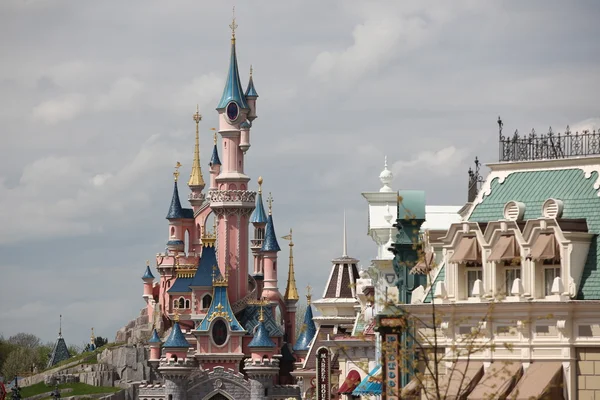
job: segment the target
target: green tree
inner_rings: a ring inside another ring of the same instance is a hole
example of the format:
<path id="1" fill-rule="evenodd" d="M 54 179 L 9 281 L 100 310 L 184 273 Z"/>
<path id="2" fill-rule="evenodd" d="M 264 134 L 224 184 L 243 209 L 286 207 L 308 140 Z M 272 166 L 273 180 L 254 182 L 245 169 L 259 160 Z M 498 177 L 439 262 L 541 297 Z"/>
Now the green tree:
<path id="1" fill-rule="evenodd" d="M 31 372 L 32 367 L 38 363 L 38 355 L 34 349 L 23 347 L 18 347 L 9 353 L 2 367 L 2 373 L 7 381 L 12 380 L 17 375 Z"/>
<path id="2" fill-rule="evenodd" d="M 8 341 L 12 344 L 21 347 L 32 349 L 37 348 L 41 343 L 40 338 L 35 335 L 27 333 L 21 332 L 9 337 Z"/>
<path id="3" fill-rule="evenodd" d="M 0 372 L 1 370 L 2 372 L 4 363 L 11 352 L 17 348 L 14 344 L 11 343 L 7 340 L 1 335 L 0 336 Z"/>

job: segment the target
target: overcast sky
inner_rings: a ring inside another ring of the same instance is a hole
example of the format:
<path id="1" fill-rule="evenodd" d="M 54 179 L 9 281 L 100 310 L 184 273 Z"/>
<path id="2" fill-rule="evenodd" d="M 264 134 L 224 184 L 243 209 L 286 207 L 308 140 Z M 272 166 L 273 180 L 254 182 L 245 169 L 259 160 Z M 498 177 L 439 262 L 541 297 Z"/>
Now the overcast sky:
<path id="1" fill-rule="evenodd" d="M 255 0 L 236 3 L 238 59 L 245 87 L 251 63 L 254 67 L 254 79 L 259 96 L 246 167 L 255 184 L 257 176 L 264 176 L 264 191 L 273 191 L 276 231 L 279 237 L 294 227 L 296 278 L 302 295 L 310 282 L 319 298 L 329 272 L 331 259 L 341 255 L 343 208 L 348 216 L 348 252 L 366 266 L 377 251 L 367 235 L 367 206 L 360 192 L 379 190 L 379 176 L 386 153 L 395 173 L 394 189 L 425 189 L 428 205 L 462 205 L 466 199 L 467 171 L 476 155 L 484 162 L 497 162 L 497 116 L 502 115 L 506 131 L 520 131 L 594 127 L 600 122 L 600 23 L 599 1 L 391 1 Z M 46 340 L 56 339 L 59 313 L 63 315 L 63 333 L 68 343 L 80 344 L 88 340 L 90 327 L 112 340 L 117 329 L 136 317 L 143 306 L 141 278 L 146 260 L 164 250 L 168 234 L 166 215 L 171 196 L 173 164 L 182 162 L 182 177 L 189 175 L 194 143 L 193 113 L 198 103 L 202 114 L 201 161 L 206 179 L 212 140 L 209 128 L 217 125 L 216 106 L 223 88 L 229 60 L 231 3 L 219 1 L 111 1 L 3 0 L 0 4 L 0 250 L 0 332 L 7 336 L 20 331 L 34 332 Z M 288 259 L 287 247 L 282 239 L 280 258 Z M 279 287 L 284 290 L 286 277 L 280 268 Z M 181 198 L 187 198 L 188 188 L 182 184 Z"/>

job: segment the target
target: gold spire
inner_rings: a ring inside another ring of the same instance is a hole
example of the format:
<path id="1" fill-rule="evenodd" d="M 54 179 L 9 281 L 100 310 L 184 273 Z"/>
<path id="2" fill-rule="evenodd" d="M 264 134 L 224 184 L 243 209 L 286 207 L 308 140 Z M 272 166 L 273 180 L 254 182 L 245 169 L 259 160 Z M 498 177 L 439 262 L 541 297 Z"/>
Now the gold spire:
<path id="1" fill-rule="evenodd" d="M 93 342 L 95 341 L 94 329 L 92 326 L 91 331 L 91 338 L 90 336 L 91 342 Z"/>
<path id="2" fill-rule="evenodd" d="M 250 78 L 252 78 L 253 74 L 253 68 L 251 64 L 250 66 Z"/>
<path id="3" fill-rule="evenodd" d="M 269 192 L 269 195 L 267 199 L 268 207 L 268 214 L 271 215 L 272 215 L 272 204 L 273 200 L 271 192 Z"/>
<path id="4" fill-rule="evenodd" d="M 257 181 L 259 186 L 258 191 L 259 194 L 262 194 L 262 186 L 263 180 L 262 176 L 259 176 L 258 180 Z"/>
<path id="5" fill-rule="evenodd" d="M 311 302 L 311 296 L 312 298 L 311 291 L 311 286 L 309 285 L 307 285 L 307 296 L 306 294 L 307 301 L 307 305 L 310 306 Z"/>
<path id="6" fill-rule="evenodd" d="M 203 179 L 200 163 L 199 142 L 199 123 L 202 119 L 202 117 L 199 113 L 199 108 L 197 104 L 197 109 L 195 114 L 193 114 L 193 119 L 196 124 L 196 131 L 195 140 L 194 155 L 190 177 L 188 184 L 188 186 L 193 187 L 204 187 L 205 183 Z"/>
<path id="7" fill-rule="evenodd" d="M 263 305 L 261 304 L 259 308 L 259 318 L 258 320 L 260 323 L 264 322 L 264 316 L 263 309 Z"/>
<path id="8" fill-rule="evenodd" d="M 175 322 L 179 322 L 179 307 L 177 307 L 179 306 L 175 307 L 174 311 L 174 315 L 173 320 Z"/>
<path id="9" fill-rule="evenodd" d="M 290 229 L 290 234 L 282 237 L 282 238 L 289 241 L 289 247 L 290 251 L 289 260 L 289 267 L 287 285 L 284 297 L 285 300 L 299 300 L 299 296 L 298 291 L 296 285 L 294 269 L 293 256 L 293 247 L 294 245 L 292 239 L 292 229 Z"/>
<path id="10" fill-rule="evenodd" d="M 176 182 L 178 181 L 178 178 L 180 174 L 179 169 L 182 165 L 178 160 L 175 166 L 175 171 L 173 173 L 175 183 Z"/>
<path id="11" fill-rule="evenodd" d="M 232 36 L 231 39 L 232 43 L 235 43 L 235 30 L 236 30 L 238 26 L 236 22 L 235 13 L 235 6 L 233 6 L 232 13 L 232 23 L 228 26 L 230 27 L 232 32 Z"/>
<path id="12" fill-rule="evenodd" d="M 217 135 L 216 128 L 212 127 L 214 128 L 210 128 L 210 130 L 214 131 L 213 137 L 214 145 L 217 145 Z"/>

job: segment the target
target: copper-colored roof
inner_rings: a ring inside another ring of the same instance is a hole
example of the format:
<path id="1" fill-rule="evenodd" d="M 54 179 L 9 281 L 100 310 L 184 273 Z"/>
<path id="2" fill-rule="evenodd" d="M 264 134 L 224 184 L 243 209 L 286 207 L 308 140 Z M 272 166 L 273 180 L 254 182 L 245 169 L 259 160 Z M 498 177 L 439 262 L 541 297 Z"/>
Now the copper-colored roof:
<path id="1" fill-rule="evenodd" d="M 562 377 L 563 370 L 561 362 L 539 361 L 535 361 L 527 369 L 524 374 L 515 387 L 510 393 L 507 399 L 514 400 L 519 400 L 547 398 L 559 398 L 553 396 L 554 392 L 562 394 L 563 375 Z"/>
<path id="2" fill-rule="evenodd" d="M 334 260 L 333 270 L 329 281 L 327 282 L 325 294 L 323 298 L 347 298 L 349 299 L 356 298 L 352 290 L 358 277 L 357 260 L 350 258 L 345 259 L 342 258 Z M 338 286 L 338 280 L 340 283 Z"/>
<path id="3" fill-rule="evenodd" d="M 546 233 L 544 234 L 540 234 L 533 246 L 531 252 L 531 258 L 534 260 L 551 260 L 560 258 L 560 254 L 558 250 L 556 241 L 555 237 L 553 233 Z"/>
<path id="4" fill-rule="evenodd" d="M 515 237 L 514 235 L 502 235 L 495 244 L 489 257 L 487 261 L 510 261 L 520 256 Z"/>
<path id="5" fill-rule="evenodd" d="M 458 245 L 449 261 L 455 263 L 470 262 L 474 262 L 481 263 L 481 253 L 479 245 L 475 236 L 471 236 L 469 237 L 465 236 L 460 239 Z"/>
<path id="6" fill-rule="evenodd" d="M 484 375 L 475 388 L 468 397 L 469 400 L 486 400 L 492 398 L 496 399 L 505 398 L 512 391 L 516 384 L 523 374 L 522 364 L 517 361 L 512 362 L 495 362 L 486 370 Z"/>
<path id="7" fill-rule="evenodd" d="M 434 252 L 429 251 L 425 253 L 423 259 L 417 262 L 414 266 L 410 271 L 410 274 L 428 274 L 432 270 L 434 266 L 435 256 Z"/>

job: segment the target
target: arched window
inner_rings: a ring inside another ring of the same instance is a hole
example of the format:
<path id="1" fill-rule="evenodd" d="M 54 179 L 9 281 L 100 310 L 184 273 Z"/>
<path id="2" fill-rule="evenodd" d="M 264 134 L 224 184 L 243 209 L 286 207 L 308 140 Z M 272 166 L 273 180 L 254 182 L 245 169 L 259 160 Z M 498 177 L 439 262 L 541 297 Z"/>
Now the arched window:
<path id="1" fill-rule="evenodd" d="M 178 356 L 177 355 L 173 355 L 173 359 L 175 363 L 176 362 L 178 361 Z"/>
<path id="2" fill-rule="evenodd" d="M 190 254 L 189 253 L 192 249 L 191 237 L 189 229 L 186 229 L 185 231 L 184 240 L 185 240 L 184 244 L 186 251 L 187 254 Z"/>
<path id="3" fill-rule="evenodd" d="M 173 302 L 173 307 L 174 309 L 178 308 L 178 304 L 179 304 L 177 299 L 174 299 Z"/>
<path id="4" fill-rule="evenodd" d="M 206 294 L 202 299 L 202 306 L 201 308 L 205 310 L 209 308 L 212 302 L 212 296 L 208 294 Z"/>
<path id="5" fill-rule="evenodd" d="M 186 299 L 185 302 L 185 308 L 188 309 L 190 308 L 190 300 Z"/>
<path id="6" fill-rule="evenodd" d="M 185 301 L 183 297 L 182 296 L 179 300 L 179 308 L 185 308 Z"/>
<path id="7" fill-rule="evenodd" d="M 175 236 L 175 227 L 171 227 L 170 232 L 170 236 L 173 237 Z"/>

